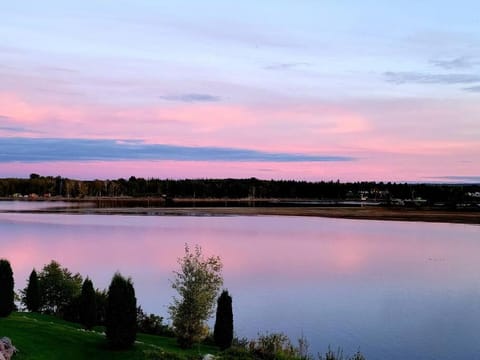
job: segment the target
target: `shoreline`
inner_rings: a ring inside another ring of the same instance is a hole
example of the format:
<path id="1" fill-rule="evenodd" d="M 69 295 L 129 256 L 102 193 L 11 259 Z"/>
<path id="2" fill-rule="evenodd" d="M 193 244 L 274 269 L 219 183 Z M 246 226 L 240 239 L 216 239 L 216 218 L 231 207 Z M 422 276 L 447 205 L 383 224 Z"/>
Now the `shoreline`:
<path id="1" fill-rule="evenodd" d="M 59 214 L 120 215 L 165 216 L 294 216 L 315 217 L 334 218 L 359 220 L 399 221 L 449 223 L 480 225 L 480 211 L 456 211 L 409 209 L 395 209 L 375 206 L 369 207 L 276 207 L 253 207 L 106 207 L 102 208 L 86 207 L 70 208 L 66 207 L 58 208 L 50 208 L 34 210 L 7 210 L 2 212 L 13 213 L 42 213 Z"/>

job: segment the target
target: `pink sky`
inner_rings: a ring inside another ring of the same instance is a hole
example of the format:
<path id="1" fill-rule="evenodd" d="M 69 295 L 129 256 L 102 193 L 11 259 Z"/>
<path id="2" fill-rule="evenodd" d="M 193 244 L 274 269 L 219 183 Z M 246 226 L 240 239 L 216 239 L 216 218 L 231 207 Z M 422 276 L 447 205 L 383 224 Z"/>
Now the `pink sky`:
<path id="1" fill-rule="evenodd" d="M 362 7 L 310 2 L 296 8 L 287 3 L 276 4 L 275 11 L 265 4 L 247 4 L 234 9 L 209 0 L 203 3 L 202 11 L 182 11 L 179 6 L 153 4 L 142 0 L 116 8 L 88 1 L 76 4 L 48 0 L 49 6 L 8 4 L 4 8 L 5 20 L 0 26 L 0 31 L 10 36 L 0 40 L 0 177 L 16 176 L 23 177 L 33 173 L 81 178 L 111 178 L 132 176 L 181 178 L 188 177 L 204 178 L 247 177 L 321 180 L 446 181 L 452 177 L 460 181 L 480 181 L 480 125 L 480 108 L 478 98 L 480 90 L 480 35 L 472 7 L 447 6 L 433 15 L 430 10 L 434 3 L 401 4 L 396 7 L 367 4 Z M 88 158 L 75 157 L 74 143 L 86 139 L 122 141 L 185 147 L 234 149 L 231 159 L 165 156 L 132 159 L 131 155 L 116 154 L 110 163 L 93 151 Z M 20 149 L 31 138 L 63 140 L 62 147 L 46 160 L 26 157 L 25 152 L 40 153 L 36 147 Z M 236 157 L 243 151 L 255 151 L 277 155 L 277 161 Z M 315 156 L 323 159 L 308 162 L 301 157 Z M 297 156 L 295 160 L 285 161 L 289 154 Z M 6 140 L 17 138 L 16 147 Z"/>
<path id="2" fill-rule="evenodd" d="M 319 180 L 337 180 L 439 181 L 437 177 L 453 175 L 466 177 L 478 175 L 478 168 L 473 165 L 480 156 L 480 142 L 475 141 L 475 130 L 471 127 L 473 115 L 479 112 L 471 102 L 464 101 L 448 104 L 438 101 L 421 103 L 417 101 L 383 104 L 370 103 L 322 104 L 306 101 L 302 103 L 256 104 L 249 106 L 234 104 L 186 104 L 162 106 L 129 106 L 119 107 L 103 105 L 69 106 L 45 102 L 29 101 L 17 94 L 0 93 L 0 107 L 9 127 L 0 131 L 0 136 L 76 139 L 113 139 L 140 140 L 148 144 L 170 144 L 175 145 L 221 147 L 301 154 L 350 156 L 356 160 L 347 162 L 254 162 L 149 160 L 85 161 L 9 162 L 1 165 L 0 176 L 26 176 L 33 172 L 48 175 L 58 175 L 81 178 L 113 178 L 135 176 L 169 178 L 199 178 L 246 177 Z M 452 127 L 450 119 L 456 114 L 463 114 L 456 127 Z M 436 123 L 434 132 L 424 123 L 434 116 Z M 9 128 L 19 128 L 13 134 Z M 411 108 L 418 107 L 418 114 Z"/>

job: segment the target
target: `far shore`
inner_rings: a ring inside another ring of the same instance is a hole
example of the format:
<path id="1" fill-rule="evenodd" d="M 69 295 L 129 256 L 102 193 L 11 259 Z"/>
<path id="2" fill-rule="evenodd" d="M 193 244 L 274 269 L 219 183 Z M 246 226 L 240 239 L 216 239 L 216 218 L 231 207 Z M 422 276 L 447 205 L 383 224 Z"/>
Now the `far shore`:
<path id="1" fill-rule="evenodd" d="M 263 206 L 266 201 L 230 200 L 213 199 L 211 200 L 197 200 L 197 204 L 192 206 L 187 200 L 188 205 L 175 199 L 176 206 L 164 206 L 160 203 L 162 199 L 151 199 L 149 205 L 143 204 L 139 206 L 117 206 L 110 204 L 119 199 L 112 199 L 102 198 L 106 203 L 102 207 L 96 203 L 99 199 L 63 199 L 56 198 L 57 201 L 66 201 L 78 203 L 74 207 L 55 206 L 43 209 L 7 211 L 3 212 L 50 213 L 124 215 L 171 216 L 254 216 L 258 215 L 275 216 L 300 216 L 371 220 L 451 223 L 470 224 L 480 224 L 480 211 L 444 210 L 425 208 L 396 208 L 380 206 L 304 206 L 300 205 L 278 206 L 273 205 Z M 223 205 L 217 204 L 213 206 L 209 205 L 209 201 L 223 203 Z M 248 206 L 236 205 L 243 202 Z M 128 201 L 141 201 L 130 198 Z"/>
<path id="2" fill-rule="evenodd" d="M 279 216 L 298 216 L 319 217 L 370 220 L 399 221 L 431 222 L 448 223 L 475 224 L 480 224 L 480 213 L 468 212 L 448 212 L 432 210 L 408 210 L 402 209 L 394 210 L 376 207 L 349 208 L 329 207 L 325 208 L 317 207 L 209 207 L 198 208 L 189 207 L 187 208 L 114 208 L 92 209 L 75 209 L 74 212 L 80 213 L 138 215 L 151 215 L 164 216 L 168 215 L 179 216 L 252 216 L 260 215 Z"/>

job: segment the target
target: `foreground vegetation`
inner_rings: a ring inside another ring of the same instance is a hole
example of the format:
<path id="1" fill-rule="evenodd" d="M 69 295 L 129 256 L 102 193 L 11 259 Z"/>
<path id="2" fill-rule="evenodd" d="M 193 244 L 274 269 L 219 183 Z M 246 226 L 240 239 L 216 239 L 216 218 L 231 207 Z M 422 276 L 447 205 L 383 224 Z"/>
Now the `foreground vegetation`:
<path id="1" fill-rule="evenodd" d="M 2 336 L 8 336 L 19 350 L 13 359 L 22 360 L 34 359 L 39 360 L 62 360 L 67 359 L 71 360 L 98 359 L 106 360 L 111 359 L 142 359 L 153 358 L 154 354 L 165 353 L 164 359 L 172 358 L 176 355 L 183 359 L 197 358 L 202 354 L 218 352 L 214 346 L 199 345 L 191 349 L 181 349 L 174 338 L 165 337 L 142 334 L 137 334 L 137 341 L 131 349 L 120 351 L 113 351 L 108 348 L 102 328 L 98 328 L 94 331 L 85 331 L 80 325 L 62 320 L 55 316 L 31 313 L 12 313 L 8 318 L 0 318 L 0 328 Z M 156 358 L 161 359 L 159 354 Z"/>
<path id="2" fill-rule="evenodd" d="M 222 264 L 219 257 L 204 258 L 199 245 L 192 250 L 185 244 L 185 257 L 178 259 L 180 270 L 176 271 L 172 286 L 178 293 L 169 308 L 172 320 L 172 327 L 163 325 L 161 318 L 153 314 L 147 315 L 138 307 L 132 280 L 115 273 L 108 291 L 95 291 L 91 280 L 87 277 L 84 282 L 80 274 L 74 274 L 54 261 L 46 265 L 39 274 L 32 269 L 28 282 L 19 299 L 30 312 L 15 312 L 13 271 L 8 260 L 0 258 L 0 352 L 0 360 L 10 360 L 15 347 L 21 351 L 15 357 L 21 359 L 83 359 L 120 359 L 181 360 L 202 359 L 204 353 L 216 353 L 214 359 L 221 360 L 239 359 L 250 360 L 314 360 L 313 356 L 308 352 L 308 342 L 304 339 L 299 339 L 298 346 L 294 346 L 288 337 L 281 333 L 259 335 L 257 339 L 233 340 L 233 325 L 232 298 L 226 290 L 216 299 L 223 281 L 221 274 Z M 324 356 L 318 355 L 319 360 L 345 360 L 342 354 L 329 351 Z M 213 313 L 215 301 L 217 303 L 216 320 L 213 334 L 209 331 L 207 320 Z M 357 352 L 351 360 L 365 360 L 361 354 Z M 161 333 L 168 333 L 176 337 L 161 337 Z M 149 331 L 149 335 L 140 332 Z M 9 337 L 4 342 L 3 336 Z"/>
<path id="3" fill-rule="evenodd" d="M 3 335 L 7 334 L 14 342 L 19 351 L 12 359 L 21 360 L 94 360 L 98 359 L 105 360 L 141 359 L 150 360 L 188 360 L 201 359 L 206 354 L 214 354 L 216 360 L 311 360 L 315 359 L 324 360 L 366 360 L 359 352 L 351 357 L 345 357 L 339 352 L 328 351 L 325 355 L 312 356 L 307 353 L 308 346 L 293 347 L 288 338 L 281 334 L 264 335 L 253 341 L 237 341 L 235 345 L 226 351 L 220 352 L 216 347 L 198 343 L 193 349 L 181 349 L 174 338 L 143 334 L 137 334 L 137 340 L 134 346 L 128 350 L 114 351 L 106 346 L 104 328 L 98 327 L 92 331 L 86 331 L 78 324 L 65 321 L 55 316 L 42 314 L 18 312 L 14 312 L 8 317 L 0 319 L 0 328 Z"/>

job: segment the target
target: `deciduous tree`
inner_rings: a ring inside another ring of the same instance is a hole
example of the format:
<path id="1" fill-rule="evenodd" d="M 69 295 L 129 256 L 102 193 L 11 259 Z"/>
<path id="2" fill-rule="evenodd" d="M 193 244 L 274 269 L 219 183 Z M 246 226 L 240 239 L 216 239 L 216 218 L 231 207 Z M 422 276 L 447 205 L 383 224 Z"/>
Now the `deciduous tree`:
<path id="1" fill-rule="evenodd" d="M 76 297 L 80 294 L 83 280 L 81 274 L 73 274 L 66 268 L 62 268 L 60 264 L 55 261 L 51 261 L 51 263 L 44 266 L 38 277 L 41 296 L 41 308 L 44 312 L 51 313 L 58 315 L 63 315 L 64 310 L 72 301 Z"/>
<path id="2" fill-rule="evenodd" d="M 172 287 L 177 291 L 179 297 L 174 297 L 172 305 L 169 308 L 173 326 L 180 346 L 186 348 L 191 347 L 194 343 L 202 340 L 208 333 L 208 328 L 206 321 L 213 313 L 214 304 L 220 288 L 223 283 L 223 279 L 221 275 L 222 265 L 220 258 L 216 255 L 205 259 L 200 246 L 196 246 L 193 252 L 186 244 L 184 257 L 179 259 L 180 271 L 174 271 L 175 277 L 172 283 Z"/>

